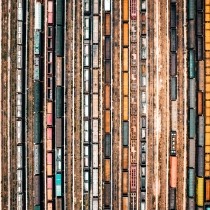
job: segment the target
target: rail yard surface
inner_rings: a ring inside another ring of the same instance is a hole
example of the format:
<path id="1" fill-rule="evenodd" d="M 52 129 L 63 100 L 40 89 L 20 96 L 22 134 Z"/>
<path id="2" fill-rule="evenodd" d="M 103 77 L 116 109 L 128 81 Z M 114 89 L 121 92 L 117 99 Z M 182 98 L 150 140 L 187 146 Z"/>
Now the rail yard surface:
<path id="1" fill-rule="evenodd" d="M 37 210 L 119 210 L 210 210 L 210 0 L 101 0 L 7 0 L 2 0 L 0 7 L 0 111 L 0 209 Z"/>

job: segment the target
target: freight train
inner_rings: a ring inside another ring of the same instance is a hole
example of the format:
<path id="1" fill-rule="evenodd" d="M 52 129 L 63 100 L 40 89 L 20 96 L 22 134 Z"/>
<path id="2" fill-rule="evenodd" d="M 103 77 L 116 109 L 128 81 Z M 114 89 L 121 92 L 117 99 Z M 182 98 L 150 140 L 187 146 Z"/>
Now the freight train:
<path id="1" fill-rule="evenodd" d="M 25 105 L 24 107 L 25 99 L 25 74 L 26 76 L 25 67 L 25 48 L 26 42 L 27 41 L 22 38 L 25 36 L 26 31 L 25 26 L 25 21 L 26 5 L 23 0 L 18 0 L 17 3 L 17 59 L 16 82 L 16 134 L 17 156 L 17 209 L 19 210 L 25 207 L 24 203 L 25 199 L 24 200 L 25 194 L 25 172 L 26 174 L 25 167 L 25 131 L 24 133 L 25 127 Z"/>

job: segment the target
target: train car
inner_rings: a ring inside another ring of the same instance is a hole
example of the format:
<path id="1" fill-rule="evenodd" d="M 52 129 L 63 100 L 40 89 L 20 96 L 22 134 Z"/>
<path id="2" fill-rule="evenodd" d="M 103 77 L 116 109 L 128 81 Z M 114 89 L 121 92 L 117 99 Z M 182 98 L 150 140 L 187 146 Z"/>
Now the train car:
<path id="1" fill-rule="evenodd" d="M 48 152 L 47 155 L 47 167 L 46 165 L 47 169 L 47 176 L 52 176 L 52 170 L 53 166 L 52 168 L 53 162 L 53 158 L 52 153 Z"/>
<path id="2" fill-rule="evenodd" d="M 104 117 L 105 115 L 104 129 L 105 133 L 110 133 L 111 131 L 111 126 L 110 122 L 111 118 L 111 114 L 110 110 L 105 110 L 105 112 Z"/>
<path id="3" fill-rule="evenodd" d="M 99 30 L 98 28 L 99 22 L 99 17 L 97 16 L 93 16 L 93 38 L 92 36 L 93 39 L 92 40 L 93 44 L 98 44 L 99 40 L 98 34 Z"/>
<path id="4" fill-rule="evenodd" d="M 197 37 L 197 43 L 196 41 L 197 49 L 197 55 L 196 53 L 197 56 L 196 57 L 198 61 L 204 60 L 203 59 L 204 49 L 203 42 L 203 38 L 204 37 L 201 36 Z"/>
<path id="5" fill-rule="evenodd" d="M 197 142 L 198 146 L 199 146 L 203 147 L 204 145 L 204 125 L 205 127 L 204 120 L 204 116 L 199 116 L 198 121 L 198 141 Z"/>
<path id="6" fill-rule="evenodd" d="M 41 124 L 40 113 L 34 113 L 34 143 L 36 144 L 41 142 Z"/>
<path id="7" fill-rule="evenodd" d="M 64 99 L 63 98 L 64 94 L 64 90 L 63 87 L 57 86 L 56 89 L 56 117 L 59 118 L 63 117 L 64 113 L 63 107 L 63 103 Z"/>
<path id="8" fill-rule="evenodd" d="M 22 69 L 23 65 L 23 49 L 22 45 L 17 45 L 17 67 L 18 69 Z"/>
<path id="9" fill-rule="evenodd" d="M 176 188 L 169 188 L 169 210 L 173 210 L 176 209 Z"/>
<path id="10" fill-rule="evenodd" d="M 40 145 L 34 145 L 34 175 L 40 174 Z"/>
<path id="11" fill-rule="evenodd" d="M 202 115 L 203 113 L 203 92 L 202 91 L 198 91 L 197 94 L 197 113 L 198 115 Z"/>
<path id="12" fill-rule="evenodd" d="M 93 151 L 92 155 L 93 153 L 92 160 L 92 167 L 94 168 L 98 168 L 98 154 L 99 156 L 98 151 L 98 144 L 92 144 L 92 153 Z"/>
<path id="13" fill-rule="evenodd" d="M 34 84 L 34 112 L 38 113 L 39 112 L 41 111 L 41 94 L 40 96 L 41 88 L 41 83 L 37 81 L 35 81 Z"/>
<path id="14" fill-rule="evenodd" d="M 98 15 L 99 13 L 99 4 L 98 0 L 93 0 L 93 13 L 94 15 Z"/>
<path id="15" fill-rule="evenodd" d="M 17 208 L 18 210 L 23 209 L 23 203 L 24 195 L 22 194 L 17 194 Z"/>
<path id="16" fill-rule="evenodd" d="M 110 93 L 111 95 L 111 90 L 110 85 L 105 85 L 105 98 L 104 96 L 105 100 L 105 107 L 106 109 L 110 109 L 111 105 L 111 97 Z"/>
<path id="17" fill-rule="evenodd" d="M 171 43 L 170 41 L 170 48 L 171 46 L 170 51 L 172 52 L 176 52 L 177 50 L 177 33 L 176 29 L 171 29 L 170 32 L 170 39 Z"/>
<path id="18" fill-rule="evenodd" d="M 188 198 L 187 201 L 187 210 L 190 210 L 195 209 L 195 199 L 193 198 Z"/>
<path id="19" fill-rule="evenodd" d="M 89 150 L 89 146 L 84 146 L 84 167 L 88 169 L 89 165 L 89 157 L 90 159 Z"/>
<path id="20" fill-rule="evenodd" d="M 90 65 L 90 47 L 88 43 L 84 43 L 84 65 L 83 63 L 84 67 L 89 67 Z"/>
<path id="21" fill-rule="evenodd" d="M 34 204 L 35 206 L 40 205 L 40 199 L 41 201 L 40 192 L 40 176 L 34 176 Z"/>
<path id="22" fill-rule="evenodd" d="M 202 177 L 204 176 L 204 147 L 197 147 L 197 176 Z"/>
<path id="23" fill-rule="evenodd" d="M 55 120 L 56 126 L 56 147 L 62 147 L 63 141 L 62 143 L 63 139 L 63 132 L 62 130 L 63 126 L 62 119 L 60 118 L 56 118 L 56 122 Z"/>
<path id="24" fill-rule="evenodd" d="M 128 197 L 124 197 L 123 195 L 122 200 L 122 210 L 126 210 L 130 208 L 129 207 Z"/>
<path id="25" fill-rule="evenodd" d="M 62 26 L 58 26 L 57 24 L 56 29 L 56 47 L 55 45 L 56 49 L 56 56 L 63 56 L 64 50 L 64 42 L 63 44 L 64 40 L 64 30 Z"/>
<path id="26" fill-rule="evenodd" d="M 22 45 L 23 43 L 23 23 L 21 21 L 17 21 L 17 43 L 18 45 Z"/>
<path id="27" fill-rule="evenodd" d="M 188 20 L 196 19 L 195 18 L 195 1 L 193 0 L 188 0 L 188 6 L 187 4 L 188 12 Z"/>
<path id="28" fill-rule="evenodd" d="M 63 13 L 64 9 L 64 1 L 62 0 L 57 0 L 56 3 L 56 25 L 59 26 L 63 26 L 64 20 L 64 11 Z"/>
<path id="29" fill-rule="evenodd" d="M 124 22 L 128 22 L 129 20 L 129 1 L 127 0 L 123 0 L 123 8 L 122 12 L 123 10 L 122 15 L 122 19 Z"/>
<path id="30" fill-rule="evenodd" d="M 129 178 L 128 180 L 129 176 L 129 173 L 127 172 L 122 172 L 122 193 L 124 194 L 128 194 L 128 185 L 129 181 L 128 183 Z"/>
<path id="31" fill-rule="evenodd" d="M 90 5 L 91 7 L 90 0 L 84 0 L 84 13 L 87 15 L 89 15 L 91 11 L 91 8 Z"/>
<path id="32" fill-rule="evenodd" d="M 92 141 L 93 143 L 97 143 L 98 145 L 98 123 L 99 125 L 98 119 L 93 119 L 92 122 L 93 131 L 92 129 L 93 133 L 92 131 Z"/>
<path id="33" fill-rule="evenodd" d="M 104 180 L 108 182 L 111 180 L 111 163 L 110 165 L 111 161 L 110 159 L 105 159 L 104 162 Z"/>
<path id="34" fill-rule="evenodd" d="M 105 183 L 104 186 L 104 204 L 105 208 L 106 206 L 110 206 L 111 204 L 111 184 L 109 183 Z"/>
<path id="35" fill-rule="evenodd" d="M 89 122 L 88 121 L 84 121 L 84 141 L 85 143 L 89 143 L 89 134 L 90 136 L 89 131 Z"/>
<path id="36" fill-rule="evenodd" d="M 18 0 L 17 3 L 17 20 L 19 21 L 23 21 L 23 4 L 22 0 Z"/>
<path id="37" fill-rule="evenodd" d="M 90 102 L 89 94 L 85 94 L 84 97 L 84 117 L 88 119 L 90 115 L 90 104 L 89 100 Z"/>
<path id="38" fill-rule="evenodd" d="M 58 197 L 62 196 L 62 174 L 58 173 L 56 173 L 56 197 Z"/>
<path id="39" fill-rule="evenodd" d="M 189 76 L 190 79 L 195 78 L 195 51 L 193 50 L 189 50 L 188 61 L 188 66 L 189 64 L 188 68 L 189 74 L 188 72 Z"/>
<path id="40" fill-rule="evenodd" d="M 191 108 L 195 108 L 196 106 L 196 80 L 194 79 L 189 79 L 189 87 L 188 91 L 189 103 L 189 107 Z"/>
<path id="41" fill-rule="evenodd" d="M 57 148 L 56 151 L 56 158 L 55 156 L 56 160 L 56 171 L 61 173 L 62 171 L 62 149 L 61 148 Z"/>
<path id="42" fill-rule="evenodd" d="M 195 168 L 195 156 L 196 150 L 195 139 L 190 139 L 188 142 L 188 155 L 189 153 L 188 160 L 188 166 L 194 168 Z"/>
<path id="43" fill-rule="evenodd" d="M 84 171 L 84 193 L 88 193 L 89 191 L 89 172 L 88 171 Z"/>
<path id="44" fill-rule="evenodd" d="M 177 20 L 176 15 L 177 15 L 176 10 L 176 3 L 174 4 L 175 3 L 171 3 L 170 6 L 170 27 L 172 28 L 176 28 L 177 22 L 176 24 Z"/>
<path id="45" fill-rule="evenodd" d="M 105 37 L 105 59 L 109 60 L 110 58 L 111 60 L 111 38 L 109 37 Z"/>
<path id="46" fill-rule="evenodd" d="M 137 0 L 131 0 L 130 3 L 130 12 L 131 20 L 136 20 L 137 18 Z"/>
<path id="47" fill-rule="evenodd" d="M 170 80 L 170 97 L 171 101 L 176 101 L 177 97 L 177 77 L 171 77 Z"/>
<path id="48" fill-rule="evenodd" d="M 176 188 L 177 186 L 177 157 L 171 156 L 170 157 L 170 187 L 172 188 Z"/>
<path id="49" fill-rule="evenodd" d="M 111 155 L 111 138 L 110 134 L 106 134 L 105 137 L 105 157 L 109 158 Z"/>
<path id="50" fill-rule="evenodd" d="M 104 8 L 105 12 L 109 12 L 111 9 L 111 1 L 109 0 L 104 0 Z"/>
<path id="51" fill-rule="evenodd" d="M 122 158 L 122 169 L 124 170 L 128 170 L 128 163 L 129 159 L 128 161 L 129 155 L 129 149 L 127 147 L 123 147 L 123 151 L 122 155 L 123 153 Z"/>
<path id="52" fill-rule="evenodd" d="M 193 198 L 195 195 L 195 169 L 193 168 L 188 168 L 188 183 L 187 187 L 188 197 Z"/>
<path id="53" fill-rule="evenodd" d="M 124 121 L 128 121 L 129 115 L 129 100 L 127 96 L 123 97 L 123 119 Z"/>
<path id="54" fill-rule="evenodd" d="M 123 33 L 123 45 L 124 47 L 129 46 L 129 24 L 127 23 L 123 23 L 123 31 L 122 29 Z"/>
<path id="55" fill-rule="evenodd" d="M 171 131 L 170 134 L 170 155 L 175 156 L 176 156 L 176 142 L 177 144 L 176 139 L 177 141 L 176 136 L 176 131 Z"/>
<path id="56" fill-rule="evenodd" d="M 204 178 L 198 177 L 196 177 L 196 202 L 197 206 L 198 206 L 202 207 L 204 204 Z"/>
<path id="57" fill-rule="evenodd" d="M 170 75 L 172 76 L 176 76 L 177 72 L 177 57 L 176 53 L 170 53 Z"/>
<path id="58" fill-rule="evenodd" d="M 17 147 L 17 169 L 23 169 L 23 146 L 19 145 Z"/>
<path id="59" fill-rule="evenodd" d="M 130 191 L 132 192 L 136 192 L 137 188 L 137 178 L 136 180 L 137 174 L 137 165 L 133 164 L 131 164 L 130 167 Z"/>
<path id="60" fill-rule="evenodd" d="M 129 142 L 129 123 L 126 121 L 124 121 L 123 124 L 123 146 L 128 146 Z"/>
<path id="61" fill-rule="evenodd" d="M 98 98 L 98 94 L 92 94 L 92 104 L 93 102 L 92 109 L 92 118 L 98 118 L 99 114 L 98 109 L 99 99 Z"/>
<path id="62" fill-rule="evenodd" d="M 106 36 L 110 36 L 111 34 L 111 17 L 110 13 L 105 13 L 105 33 L 104 31 L 105 35 Z"/>
<path id="63" fill-rule="evenodd" d="M 92 183 L 93 189 L 92 193 L 93 191 L 93 197 L 98 197 L 98 189 L 99 191 L 98 186 L 98 177 L 99 179 L 98 173 L 98 169 L 94 169 L 92 170 L 93 174 L 92 177 L 93 175 L 92 179 L 93 185 Z"/>
<path id="64" fill-rule="evenodd" d="M 188 129 L 189 131 L 188 132 L 189 138 L 195 138 L 195 135 L 196 131 L 195 133 L 196 127 L 195 128 L 196 122 L 196 118 L 195 109 L 190 108 L 189 111 L 189 116 Z"/>
<path id="65" fill-rule="evenodd" d="M 93 68 L 98 68 L 99 66 L 99 54 L 98 56 L 99 51 L 98 53 L 99 50 L 98 47 L 99 49 L 98 44 L 97 46 L 96 44 L 92 46 L 92 58 L 93 56 L 92 65 Z"/>
<path id="66" fill-rule="evenodd" d="M 198 86 L 199 90 L 204 91 L 204 61 L 198 61 Z M 208 72 L 205 73 L 208 74 Z M 207 68 L 206 69 L 207 71 Z M 210 72 L 209 73 L 210 75 Z"/>
<path id="67" fill-rule="evenodd" d="M 22 136 L 23 138 L 22 131 L 23 133 L 22 124 L 22 120 L 17 120 L 16 123 L 16 141 L 17 145 L 24 143 L 23 142 Z"/>
<path id="68" fill-rule="evenodd" d="M 23 193 L 23 171 L 21 170 L 17 170 L 17 193 Z"/>
<path id="69" fill-rule="evenodd" d="M 194 49 L 195 47 L 196 34 L 195 31 L 195 20 L 192 20 L 188 21 L 188 49 Z"/>
<path id="70" fill-rule="evenodd" d="M 53 133 L 52 128 L 49 128 L 48 126 L 47 130 L 47 134 L 46 147 L 47 152 L 48 151 L 52 151 L 52 137 Z"/>

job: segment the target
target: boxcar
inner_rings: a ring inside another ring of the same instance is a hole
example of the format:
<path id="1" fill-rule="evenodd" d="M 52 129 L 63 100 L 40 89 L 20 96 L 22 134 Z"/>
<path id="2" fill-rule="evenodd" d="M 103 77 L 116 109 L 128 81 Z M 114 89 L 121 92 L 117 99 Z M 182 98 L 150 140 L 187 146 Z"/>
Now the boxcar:
<path id="1" fill-rule="evenodd" d="M 177 57 L 176 53 L 170 53 L 170 75 L 172 76 L 176 76 L 177 72 Z"/>
<path id="2" fill-rule="evenodd" d="M 188 186 L 187 184 L 188 190 L 188 197 L 192 197 L 192 199 L 195 195 L 195 169 L 193 168 L 188 168 Z"/>
<path id="3" fill-rule="evenodd" d="M 170 188 L 169 191 L 169 209 L 172 210 L 176 209 L 176 188 Z"/>
<path id="4" fill-rule="evenodd" d="M 188 21 L 188 48 L 191 49 L 195 48 L 195 20 L 192 20 Z"/>
<path id="5" fill-rule="evenodd" d="M 195 168 L 195 152 L 196 154 L 195 145 L 195 140 L 194 139 L 190 139 L 189 141 L 188 150 L 189 153 L 187 154 L 189 154 L 188 159 L 189 157 L 188 162 L 188 166 L 194 168 Z"/>
<path id="6" fill-rule="evenodd" d="M 106 109 L 110 109 L 111 99 L 111 94 L 110 96 L 111 92 L 110 85 L 105 85 L 105 107 Z"/>
<path id="7" fill-rule="evenodd" d="M 128 192 L 128 172 L 123 172 L 122 177 L 122 187 L 123 189 L 122 190 L 123 194 L 127 194 Z"/>
<path id="8" fill-rule="evenodd" d="M 197 206 L 203 206 L 204 202 L 204 178 L 197 177 L 196 180 L 196 202 Z"/>
<path id="9" fill-rule="evenodd" d="M 204 147 L 197 147 L 197 153 L 196 158 L 197 156 L 197 162 L 196 160 L 197 164 L 197 176 L 202 177 L 204 176 Z"/>
<path id="10" fill-rule="evenodd" d="M 176 188 L 177 184 L 177 157 L 170 156 L 170 187 L 175 188 Z"/>
<path id="11" fill-rule="evenodd" d="M 111 184 L 109 183 L 105 183 L 104 188 L 104 205 L 106 206 L 110 206 L 111 202 Z"/>
<path id="12" fill-rule="evenodd" d="M 110 159 L 105 159 L 104 162 L 104 180 L 108 182 L 111 180 L 111 164 L 109 163 L 111 163 Z"/>

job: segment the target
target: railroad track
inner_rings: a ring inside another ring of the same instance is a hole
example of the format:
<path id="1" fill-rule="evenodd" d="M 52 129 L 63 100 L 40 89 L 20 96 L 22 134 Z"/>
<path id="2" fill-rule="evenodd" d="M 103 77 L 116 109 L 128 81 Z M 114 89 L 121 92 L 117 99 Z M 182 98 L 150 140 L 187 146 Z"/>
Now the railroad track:
<path id="1" fill-rule="evenodd" d="M 2 187 L 1 189 L 3 189 L 2 194 L 2 200 L 1 206 L 2 204 L 2 209 L 7 209 L 8 203 L 9 190 L 8 187 L 8 156 L 8 129 L 9 129 L 7 124 L 8 122 L 8 94 L 7 90 L 9 85 L 8 82 L 8 62 L 7 58 L 8 54 L 7 49 L 8 51 L 8 1 L 3 0 L 5 1 L 2 1 L 2 28 L 5 30 L 2 30 L 2 45 L 1 72 L 1 98 L 2 96 L 1 105 L 2 110 L 1 119 L 1 131 L 2 135 L 1 146 L 1 167 L 2 175 L 1 179 Z"/>
<path id="2" fill-rule="evenodd" d="M 32 1 L 28 0 L 28 10 L 30 10 L 26 12 L 31 15 L 28 15 L 28 49 L 27 53 L 28 55 L 27 59 L 28 67 L 27 75 L 28 79 L 27 84 L 28 88 L 27 109 L 28 111 L 26 116 L 28 120 L 27 121 L 28 128 L 27 129 L 27 137 L 26 135 L 27 141 L 27 160 L 28 158 L 27 165 L 27 174 L 26 174 L 28 182 L 27 191 L 28 191 L 27 198 L 28 203 L 27 204 L 26 208 L 31 209 L 33 209 L 34 206 L 33 199 L 31 199 L 31 195 L 33 195 L 33 185 L 34 187 L 33 180 L 33 174 L 34 176 L 33 167 L 34 162 L 33 157 L 33 144 L 34 146 L 33 131 L 34 122 L 33 113 L 33 100 L 34 102 L 33 95 L 34 94 L 33 87 L 34 67 L 33 63 L 34 59 L 34 15 L 31 14 L 34 14 L 34 1 Z"/>
<path id="3" fill-rule="evenodd" d="M 67 104 L 66 111 L 66 152 L 65 150 L 66 163 L 66 209 L 73 209 L 72 203 L 74 194 L 71 189 L 72 189 L 72 180 L 74 177 L 74 175 L 72 175 L 72 164 L 74 160 L 72 160 L 72 145 L 73 133 L 72 120 L 73 122 L 72 115 L 72 111 L 73 103 L 72 105 L 73 100 L 72 96 L 74 91 L 72 83 L 73 77 L 73 65 L 72 61 L 74 60 L 73 57 L 73 47 L 72 45 L 74 44 L 73 39 L 72 26 L 73 28 L 73 10 L 72 3 L 71 1 L 67 1 L 66 8 L 67 6 L 67 12 L 66 19 L 70 21 L 66 22 L 66 71 L 66 106 Z"/>
<path id="4" fill-rule="evenodd" d="M 75 46 L 74 49 L 75 54 L 74 58 L 74 88 L 73 86 L 74 92 L 74 101 L 75 103 L 73 113 L 74 111 L 74 139 L 73 137 L 74 144 L 74 148 L 72 148 L 74 151 L 73 161 L 74 169 L 74 176 L 73 193 L 74 201 L 73 205 L 75 209 L 80 209 L 82 204 L 81 205 L 82 195 L 82 183 L 81 176 L 82 178 L 81 163 L 81 116 L 81 99 L 82 101 L 81 94 L 81 72 L 82 60 L 81 56 L 82 56 L 81 46 L 82 40 L 81 33 L 80 33 L 82 29 L 82 7 L 81 9 L 82 3 L 79 1 L 75 1 L 75 23 L 74 21 L 75 27 L 74 36 L 75 40 L 74 42 Z"/>
<path id="5" fill-rule="evenodd" d="M 11 40 L 10 49 L 10 77 L 10 89 L 9 93 L 10 97 L 10 107 L 9 105 L 10 111 L 10 120 L 9 118 L 10 124 L 10 142 L 9 147 L 11 147 L 9 156 L 11 157 L 10 160 L 10 172 L 11 170 L 10 179 L 10 198 L 9 196 L 10 202 L 10 206 L 14 207 L 15 206 L 17 205 L 16 196 L 17 190 L 16 177 L 17 179 L 16 172 L 16 158 L 12 158 L 12 157 L 16 157 L 16 143 L 15 145 L 16 139 L 16 125 L 15 121 L 16 113 L 16 89 L 15 85 L 16 81 L 16 66 L 17 68 L 16 59 L 16 50 L 17 52 L 16 43 L 17 43 L 16 38 L 16 33 L 12 33 L 12 32 L 18 30 L 16 29 L 17 13 L 17 6 L 16 2 L 10 1 L 10 11 L 8 11 L 10 14 L 10 36 Z"/>
<path id="6" fill-rule="evenodd" d="M 120 1 L 113 1 L 112 10 L 112 35 L 113 39 L 112 46 L 112 87 L 111 86 L 112 94 L 112 111 L 113 109 L 112 116 L 112 153 L 112 193 L 113 191 L 112 200 L 112 209 L 121 209 L 121 188 L 122 184 L 121 179 L 121 165 L 120 156 L 121 152 L 120 151 L 122 146 L 121 141 L 121 114 L 120 110 L 121 110 L 120 106 L 121 94 L 121 72 L 120 74 L 121 69 L 120 62 L 119 62 L 121 46 L 120 32 L 121 24 L 121 18 L 120 13 L 121 15 Z"/>

